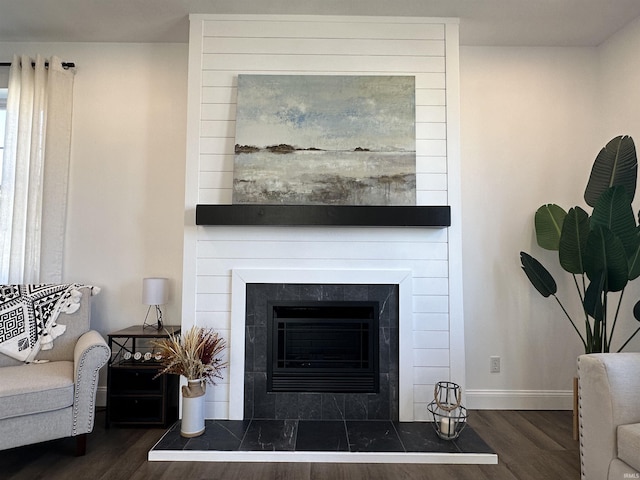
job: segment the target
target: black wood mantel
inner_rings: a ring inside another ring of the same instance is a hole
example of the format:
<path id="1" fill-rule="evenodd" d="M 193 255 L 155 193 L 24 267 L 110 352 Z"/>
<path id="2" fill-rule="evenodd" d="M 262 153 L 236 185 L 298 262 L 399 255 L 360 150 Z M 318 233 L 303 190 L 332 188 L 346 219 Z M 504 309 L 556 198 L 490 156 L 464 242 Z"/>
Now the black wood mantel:
<path id="1" fill-rule="evenodd" d="M 449 206 L 343 206 L 321 205 L 222 205 L 200 204 L 196 206 L 196 224 L 204 226 L 339 226 L 386 227 L 430 227 L 439 228 L 451 226 L 451 214 Z"/>

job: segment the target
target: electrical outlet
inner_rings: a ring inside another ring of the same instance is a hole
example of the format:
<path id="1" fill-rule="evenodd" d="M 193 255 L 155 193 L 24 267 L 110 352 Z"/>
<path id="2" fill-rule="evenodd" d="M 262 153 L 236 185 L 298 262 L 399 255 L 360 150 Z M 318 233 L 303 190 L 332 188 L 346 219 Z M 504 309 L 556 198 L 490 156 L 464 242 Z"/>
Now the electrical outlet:
<path id="1" fill-rule="evenodd" d="M 500 373 L 500 360 L 501 360 L 499 356 L 493 356 L 491 357 L 490 358 L 490 373 Z"/>

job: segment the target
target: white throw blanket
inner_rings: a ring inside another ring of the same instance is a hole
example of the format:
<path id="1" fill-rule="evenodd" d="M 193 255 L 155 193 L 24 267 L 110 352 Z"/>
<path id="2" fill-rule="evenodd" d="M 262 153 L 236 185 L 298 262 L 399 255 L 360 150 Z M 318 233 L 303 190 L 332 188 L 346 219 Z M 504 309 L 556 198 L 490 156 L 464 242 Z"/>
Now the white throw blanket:
<path id="1" fill-rule="evenodd" d="M 48 350 L 52 348 L 54 339 L 64 333 L 66 326 L 57 324 L 57 320 L 60 313 L 73 313 L 79 309 L 82 295 L 81 288 L 89 288 L 92 296 L 99 292 L 99 288 L 80 284 L 43 284 L 39 285 L 0 285 L 0 352 L 13 358 L 28 363 L 33 361 L 40 350 Z"/>

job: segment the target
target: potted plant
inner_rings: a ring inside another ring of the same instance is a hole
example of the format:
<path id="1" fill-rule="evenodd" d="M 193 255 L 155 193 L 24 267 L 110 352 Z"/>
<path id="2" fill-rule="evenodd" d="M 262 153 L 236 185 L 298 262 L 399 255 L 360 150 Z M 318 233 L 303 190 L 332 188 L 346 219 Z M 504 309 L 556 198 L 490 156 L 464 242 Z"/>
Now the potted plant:
<path id="1" fill-rule="evenodd" d="M 194 437 L 200 435 L 204 432 L 204 398 L 207 382 L 215 386 L 215 380 L 223 378 L 221 372 L 227 365 L 222 358 L 222 354 L 226 347 L 226 341 L 210 328 L 194 326 L 184 333 L 176 335 L 170 334 L 168 338 L 154 342 L 162 367 L 158 374 L 178 374 L 187 378 L 187 385 L 182 386 L 182 410 L 181 435 L 185 437 Z"/>
<path id="2" fill-rule="evenodd" d="M 535 232 L 538 245 L 545 249 L 558 251 L 558 257 L 561 267 L 572 276 L 583 309 L 575 321 L 557 295 L 556 282 L 548 270 L 537 260 L 525 252 L 520 252 L 522 268 L 537 291 L 545 297 L 553 296 L 579 336 L 586 353 L 610 352 L 625 288 L 629 282 L 640 276 L 640 232 L 631 205 L 635 194 L 637 179 L 637 159 L 635 146 L 632 138 L 628 136 L 619 136 L 612 139 L 598 154 L 594 162 L 584 196 L 586 203 L 593 208 L 591 215 L 579 206 L 572 207 L 568 212 L 554 204 L 543 205 L 535 212 Z M 633 308 L 634 317 L 640 322 L 640 301 Z M 622 350 L 639 331 L 640 327 L 619 347 L 618 351 Z M 617 301 L 611 298 L 611 294 L 617 294 Z"/>

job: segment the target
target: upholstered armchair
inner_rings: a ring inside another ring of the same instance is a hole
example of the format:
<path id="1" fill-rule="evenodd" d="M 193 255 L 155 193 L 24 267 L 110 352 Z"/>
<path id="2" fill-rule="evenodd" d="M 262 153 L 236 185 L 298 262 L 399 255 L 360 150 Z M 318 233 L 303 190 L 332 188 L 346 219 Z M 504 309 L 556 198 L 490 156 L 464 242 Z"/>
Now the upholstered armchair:
<path id="1" fill-rule="evenodd" d="M 580 443 L 582 480 L 615 480 L 629 478 L 640 478 L 640 353 L 607 353 L 583 355 L 578 358 L 579 392 Z"/>
<path id="2" fill-rule="evenodd" d="M 77 455 L 83 455 L 86 450 L 86 434 L 91 432 L 94 424 L 95 404 L 99 370 L 109 360 L 110 352 L 104 339 L 98 332 L 90 330 L 91 288 L 81 288 L 82 297 L 74 300 L 80 304 L 76 312 L 71 314 L 61 313 L 57 319 L 58 329 L 65 331 L 53 341 L 53 348 L 39 351 L 36 362 L 28 363 L 0 353 L 0 450 L 65 437 L 77 437 Z M 13 324 L 7 320 L 13 312 L 6 310 L 0 316 L 0 338 L 10 336 L 7 331 Z M 0 295 L 0 300 L 4 301 L 7 297 L 2 291 Z"/>

